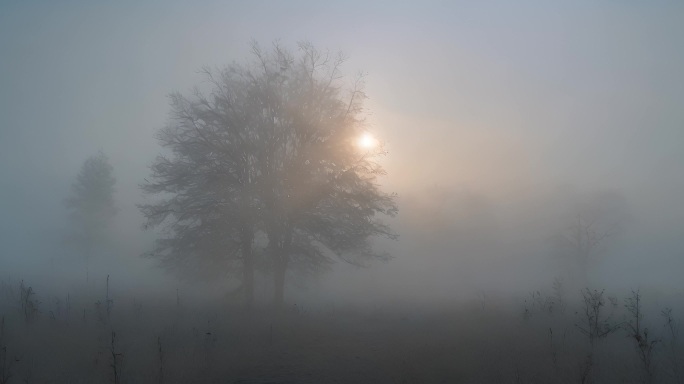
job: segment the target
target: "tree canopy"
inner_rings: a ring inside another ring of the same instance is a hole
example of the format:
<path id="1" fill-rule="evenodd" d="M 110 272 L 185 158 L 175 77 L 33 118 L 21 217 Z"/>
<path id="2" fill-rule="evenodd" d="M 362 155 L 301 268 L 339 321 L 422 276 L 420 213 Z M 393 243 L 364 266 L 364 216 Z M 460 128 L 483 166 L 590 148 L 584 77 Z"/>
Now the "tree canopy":
<path id="1" fill-rule="evenodd" d="M 75 181 L 72 185 L 72 195 L 65 200 L 65 205 L 70 211 L 70 217 L 83 230 L 89 232 L 97 231 L 108 225 L 109 221 L 117 212 L 113 197 L 116 180 L 113 175 L 113 169 L 107 157 L 102 151 L 95 155 L 91 156 L 85 160 Z"/>
<path id="2" fill-rule="evenodd" d="M 376 161 L 383 148 L 362 148 L 358 143 L 365 130 L 362 81 L 359 77 L 351 89 L 345 89 L 340 69 L 345 57 L 320 51 L 308 43 L 299 43 L 297 56 L 276 43 L 268 53 L 253 43 L 252 60 L 245 64 L 233 63 L 220 70 L 204 69 L 203 74 L 209 86 L 209 91 L 194 90 L 191 97 L 176 93 L 171 95 L 170 121 L 158 134 L 159 143 L 170 151 L 153 162 L 151 181 L 143 185 L 145 193 L 162 195 L 162 200 L 140 206 L 150 226 L 165 226 L 168 235 L 157 242 L 155 252 L 164 265 L 185 275 L 221 275 L 242 270 L 242 282 L 247 302 L 251 302 L 255 265 L 261 265 L 273 272 L 275 286 L 274 301 L 282 304 L 286 269 L 293 267 L 316 272 L 338 258 L 360 265 L 367 260 L 387 257 L 373 251 L 368 240 L 373 236 L 397 237 L 378 216 L 396 214 L 397 208 L 393 195 L 381 191 L 376 178 L 385 172 Z M 261 233 L 265 244 L 254 244 Z"/>

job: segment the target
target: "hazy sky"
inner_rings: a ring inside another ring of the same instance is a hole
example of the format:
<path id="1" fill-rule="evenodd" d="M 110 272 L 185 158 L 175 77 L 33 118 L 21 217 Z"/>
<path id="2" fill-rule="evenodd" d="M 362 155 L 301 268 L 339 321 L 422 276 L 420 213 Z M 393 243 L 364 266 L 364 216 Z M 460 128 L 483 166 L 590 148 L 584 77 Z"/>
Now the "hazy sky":
<path id="1" fill-rule="evenodd" d="M 643 239 L 620 247 L 636 262 L 609 270 L 627 273 L 636 266 L 659 264 L 647 260 L 683 262 L 684 203 L 684 3 L 672 1 L 502 2 L 301 1 L 189 2 L 0 1 L 0 270 L 29 262 L 38 254 L 51 252 L 64 227 L 63 201 L 84 159 L 102 148 L 115 167 L 122 236 L 139 230 L 142 219 L 133 205 L 143 200 L 138 188 L 159 148 L 152 135 L 167 120 L 169 91 L 187 91 L 203 79 L 195 72 L 204 65 L 219 66 L 248 57 L 250 38 L 267 46 L 275 39 L 292 48 L 298 40 L 309 40 L 320 48 L 344 51 L 349 57 L 345 73 L 366 72 L 370 129 L 388 144 L 386 189 L 400 193 L 402 241 L 391 246 L 396 250 L 421 249 L 432 243 L 442 253 L 450 252 L 453 232 L 422 234 L 409 228 L 429 212 L 446 217 L 443 227 L 454 229 L 470 244 L 492 228 L 521 240 L 545 237 L 546 233 L 521 236 L 554 221 L 564 196 L 593 196 L 611 192 L 623 198 Z M 408 272 L 421 267 L 427 275 L 434 269 L 405 255 L 392 268 Z M 472 252 L 508 244 L 481 240 L 483 248 L 472 244 Z M 138 236 L 130 253 L 137 253 L 148 241 Z"/>

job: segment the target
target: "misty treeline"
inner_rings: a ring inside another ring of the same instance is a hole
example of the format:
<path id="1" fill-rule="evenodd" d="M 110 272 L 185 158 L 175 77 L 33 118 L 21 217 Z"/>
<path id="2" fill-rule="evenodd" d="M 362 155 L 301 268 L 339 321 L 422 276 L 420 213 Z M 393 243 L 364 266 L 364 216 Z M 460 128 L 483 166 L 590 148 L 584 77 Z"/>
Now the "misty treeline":
<path id="1" fill-rule="evenodd" d="M 305 42 L 299 44 L 296 55 L 276 43 L 269 51 L 254 43 L 248 60 L 218 69 L 203 68 L 201 82 L 190 94 L 172 93 L 167 124 L 156 135 L 162 150 L 141 187 L 147 196 L 146 203 L 137 205 L 147 220 L 143 228 L 160 227 L 154 249 L 145 253 L 178 278 L 188 281 L 226 280 L 249 308 L 253 302 L 257 272 L 273 279 L 273 304 L 282 307 L 286 276 L 298 281 L 329 268 L 336 259 L 360 267 L 372 260 L 389 260 L 389 253 L 373 250 L 371 239 L 380 235 L 394 240 L 398 237 L 381 218 L 397 214 L 396 195 L 382 192 L 378 177 L 385 173 L 378 160 L 385 152 L 380 140 L 366 147 L 361 140 L 367 132 L 363 75 L 350 80 L 340 72 L 345 56 L 320 50 Z M 590 271 L 620 229 L 620 214 L 626 209 L 620 196 L 599 199 L 580 211 L 566 214 L 569 223 L 550 239 L 554 250 L 564 261 L 563 279 L 576 291 L 590 285 Z M 113 167 L 101 151 L 85 161 L 65 202 L 73 225 L 66 242 L 85 258 L 87 282 L 89 261 L 103 243 L 109 224 L 115 214 Z M 494 233 L 486 226 L 472 234 L 449 226 L 454 219 L 477 225 L 478 217 L 460 217 L 450 210 L 447 196 L 440 196 L 427 195 L 434 210 L 419 208 L 418 216 L 408 211 L 411 232 L 429 231 L 425 239 L 445 231 L 452 240 L 463 231 L 463 244 L 487 231 Z"/>

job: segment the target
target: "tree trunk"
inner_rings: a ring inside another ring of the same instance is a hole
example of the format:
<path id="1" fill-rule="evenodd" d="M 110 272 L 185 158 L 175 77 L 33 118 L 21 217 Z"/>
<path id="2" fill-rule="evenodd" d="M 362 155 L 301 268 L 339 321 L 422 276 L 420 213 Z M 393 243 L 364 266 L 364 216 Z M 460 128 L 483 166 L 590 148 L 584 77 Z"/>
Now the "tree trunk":
<path id="1" fill-rule="evenodd" d="M 275 309 L 278 310 L 282 309 L 284 302 L 284 292 L 285 282 L 286 266 L 286 262 L 280 261 L 276 263 L 274 274 L 274 293 L 273 304 Z"/>
<path id="2" fill-rule="evenodd" d="M 93 246 L 92 235 L 86 235 L 88 236 L 86 240 L 85 260 L 86 274 L 86 284 L 90 283 L 89 282 L 89 261 L 93 252 Z"/>
<path id="3" fill-rule="evenodd" d="M 247 229 L 243 229 L 241 237 L 242 245 L 243 269 L 243 276 L 244 304 L 247 309 L 251 309 L 254 299 L 254 260 L 252 251 L 253 235 L 251 231 Z"/>
<path id="4" fill-rule="evenodd" d="M 268 233 L 269 241 L 269 252 L 273 262 L 274 270 L 274 287 L 273 306 L 276 311 L 282 309 L 284 301 L 285 278 L 289 257 L 289 252 L 292 239 L 291 231 L 286 226 L 273 226 Z"/>
<path id="5" fill-rule="evenodd" d="M 252 255 L 250 253 L 249 257 L 245 257 L 244 264 L 243 278 L 244 298 L 244 303 L 246 308 L 251 309 L 254 299 L 254 267 Z"/>

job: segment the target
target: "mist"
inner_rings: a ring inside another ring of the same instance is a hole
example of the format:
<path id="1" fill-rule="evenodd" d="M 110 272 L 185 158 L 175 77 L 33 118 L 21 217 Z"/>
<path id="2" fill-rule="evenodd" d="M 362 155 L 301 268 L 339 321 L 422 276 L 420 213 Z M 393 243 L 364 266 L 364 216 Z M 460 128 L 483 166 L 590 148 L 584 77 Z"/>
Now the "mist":
<path id="1" fill-rule="evenodd" d="M 282 331 L 284 351 L 320 330 L 314 316 L 353 319 L 347 331 L 367 330 L 360 319 L 371 318 L 373 331 L 359 340 L 406 332 L 401 319 L 416 319 L 409 329 L 451 323 L 435 314 L 448 312 L 465 323 L 495 324 L 494 317 L 515 319 L 495 331 L 479 328 L 466 338 L 475 345 L 495 345 L 514 323 L 524 328 L 523 350 L 536 357 L 549 329 L 563 329 L 569 339 L 567 366 L 547 375 L 542 363 L 510 363 L 505 352 L 478 352 L 465 358 L 477 362 L 492 358 L 506 382 L 516 370 L 526 377 L 578 377 L 569 367 L 586 361 L 584 353 L 572 354 L 585 337 L 570 314 L 583 305 L 583 288 L 619 299 L 615 316 L 629 316 L 628 300 L 636 291 L 643 295 L 646 316 L 658 324 L 663 307 L 682 319 L 684 255 L 684 108 L 684 5 L 668 2 L 639 3 L 443 2 L 207 2 L 28 3 L 11 1 L 0 5 L 0 278 L 8 297 L 30 284 L 43 306 L 34 325 L 44 335 L 55 298 L 71 297 L 76 319 L 93 315 L 92 302 L 110 303 L 100 295 L 108 278 L 114 300 L 114 320 L 103 320 L 103 328 L 150 338 L 151 345 L 168 320 L 169 307 L 184 305 L 186 330 L 166 331 L 172 345 L 186 345 L 181 333 L 206 325 L 228 339 L 233 326 L 258 339 L 264 329 Z M 199 71 L 249 59 L 252 40 L 269 50 L 274 41 L 297 53 L 297 42 L 307 41 L 319 49 L 345 53 L 343 86 L 352 87 L 355 73 L 365 74 L 365 125 L 384 147 L 377 160 L 387 173 L 377 179 L 381 191 L 396 194 L 397 216 L 383 218 L 399 239 L 372 239 L 373 248 L 392 257 L 360 267 L 338 260 L 327 270 L 313 274 L 288 273 L 285 288 L 285 321 L 272 313 L 270 272 L 257 272 L 254 307 L 259 321 L 220 315 L 223 310 L 245 316 L 233 291 L 239 278 L 195 280 L 167 272 L 150 254 L 165 228 L 145 229 L 146 219 L 139 206 L 157 201 L 142 191 L 157 155 L 167 154 L 155 135 L 170 122 L 170 93 L 188 94 L 210 86 Z M 116 181 L 112 198 L 117 210 L 87 268 L 80 253 L 64 241 L 74 229 L 65 202 L 85 160 L 99 152 L 106 155 Z M 332 368 L 320 368 L 313 382 L 330 382 L 333 376 L 348 382 L 496 382 L 494 376 L 439 374 L 417 361 L 403 374 L 390 362 L 386 369 L 396 376 L 363 371 L 350 377 Z M 681 382 L 682 345 L 661 335 L 661 371 L 646 368 L 628 379 L 646 382 Z M 121 377 L 78 375 L 77 363 L 69 374 L 31 372 L 36 381 L 85 377 L 86 382 L 150 382 L 133 363 Z M 622 359 L 622 347 L 608 346 L 597 352 L 591 339 L 592 356 L 609 356 L 585 370 L 594 382 L 617 382 L 601 364 L 617 367 L 640 354 Z M 235 366 L 234 382 L 306 382 L 300 370 L 258 381 L 248 367 L 259 350 L 252 344 Z M 562 284 L 568 307 L 567 318 L 551 320 L 530 314 L 549 311 L 542 299 L 553 296 L 554 284 Z M 9 349 L 29 351 L 39 348 L 20 338 L 14 305 L 9 298 L 0 308 L 10 327 Z M 437 332 L 402 343 L 410 356 L 422 342 L 450 346 Z M 139 304 L 146 311 L 145 329 L 133 331 L 128 320 Z M 574 244 L 579 230 L 595 241 L 588 250 Z M 30 371 L 18 362 L 14 380 Z M 588 255 L 585 264 L 577 264 L 577 252 Z M 220 338 L 208 348 L 220 355 Z M 664 363 L 666 351 L 675 351 L 670 363 Z M 166 375 L 166 382 L 190 380 Z M 364 361 L 379 362 L 378 357 L 369 353 Z"/>

